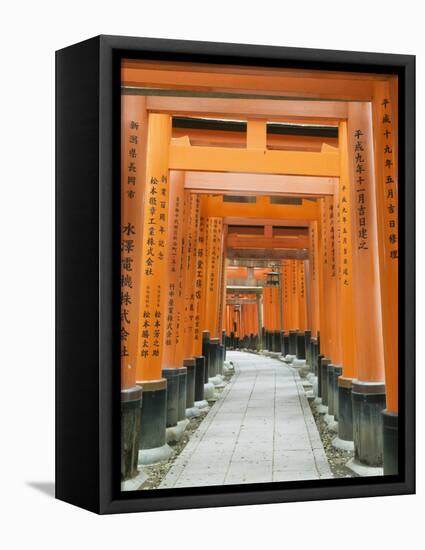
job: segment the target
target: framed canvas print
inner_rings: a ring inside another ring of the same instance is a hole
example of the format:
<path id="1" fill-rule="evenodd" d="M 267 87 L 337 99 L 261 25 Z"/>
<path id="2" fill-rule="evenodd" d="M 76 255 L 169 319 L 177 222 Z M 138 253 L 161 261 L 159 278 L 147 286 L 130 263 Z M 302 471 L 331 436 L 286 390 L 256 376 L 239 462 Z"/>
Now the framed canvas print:
<path id="1" fill-rule="evenodd" d="M 57 226 L 56 497 L 99 513 L 108 513 L 412 493 L 414 489 L 414 191 L 415 64 L 413 56 L 102 36 L 57 51 L 56 167 Z"/>

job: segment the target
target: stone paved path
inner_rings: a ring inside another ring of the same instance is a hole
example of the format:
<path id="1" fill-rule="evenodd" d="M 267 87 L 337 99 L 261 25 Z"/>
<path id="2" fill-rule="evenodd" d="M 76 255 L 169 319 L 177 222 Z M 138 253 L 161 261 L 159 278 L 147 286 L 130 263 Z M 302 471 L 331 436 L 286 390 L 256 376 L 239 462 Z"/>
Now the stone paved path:
<path id="1" fill-rule="evenodd" d="M 242 352 L 227 352 L 227 359 L 234 364 L 235 374 L 213 407 L 180 455 L 159 488 L 251 483 L 327 478 L 333 477 L 298 373 L 278 360 Z"/>

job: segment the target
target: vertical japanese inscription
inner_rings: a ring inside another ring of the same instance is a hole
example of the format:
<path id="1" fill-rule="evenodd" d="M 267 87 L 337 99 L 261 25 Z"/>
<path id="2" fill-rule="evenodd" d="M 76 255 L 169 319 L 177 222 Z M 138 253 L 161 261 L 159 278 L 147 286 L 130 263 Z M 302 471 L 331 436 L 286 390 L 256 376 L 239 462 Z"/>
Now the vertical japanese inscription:
<path id="1" fill-rule="evenodd" d="M 143 193 L 147 129 L 146 120 L 145 98 L 133 96 L 122 96 L 121 101 L 121 206 L 120 229 L 120 341 L 121 371 L 121 382 L 123 388 L 131 387 L 136 382 L 137 348 L 137 342 L 139 326 L 138 313 L 140 289 L 138 282 L 140 274 L 140 256 L 142 225 L 141 205 Z"/>
<path id="2" fill-rule="evenodd" d="M 181 223 L 181 237 L 178 246 L 179 251 L 178 258 L 178 277 L 175 316 L 175 334 L 174 338 L 175 350 L 175 366 L 179 368 L 182 366 L 184 358 L 185 305 L 185 288 L 187 276 L 186 266 L 188 241 L 187 237 L 188 229 L 188 223 L 190 204 L 189 200 L 190 196 L 189 192 L 183 191 L 183 197 Z"/>
<path id="3" fill-rule="evenodd" d="M 351 278 L 350 268 L 351 266 L 351 240 L 350 203 L 350 195 L 348 181 L 348 177 L 340 177 L 340 196 L 339 207 L 340 231 L 341 235 L 340 240 L 341 262 L 341 276 L 342 284 L 347 287 L 350 286 Z"/>
<path id="4" fill-rule="evenodd" d="M 289 330 L 290 326 L 290 319 L 289 296 L 289 288 L 290 284 L 289 275 L 289 267 L 288 260 L 282 260 L 282 281 L 283 289 L 282 287 L 283 293 L 283 319 L 284 323 L 283 330 Z"/>
<path id="5" fill-rule="evenodd" d="M 176 288 L 176 283 L 174 279 L 177 269 L 178 234 L 178 230 L 180 217 L 181 203 L 180 205 L 181 198 L 176 196 L 173 204 L 169 204 L 173 211 L 171 214 L 172 222 L 170 235 L 171 239 L 169 251 L 169 271 L 173 277 L 169 277 L 168 286 L 167 312 L 165 332 L 165 345 L 171 346 L 174 329 L 175 298 Z"/>
<path id="6" fill-rule="evenodd" d="M 347 125 L 350 156 L 348 164 L 349 168 L 350 201 L 352 225 L 352 279 L 354 328 L 357 373 L 358 380 L 379 381 L 384 380 L 384 361 L 381 301 L 380 287 L 375 283 L 380 282 L 378 228 L 378 214 L 376 196 L 376 186 L 374 154 L 372 106 L 370 102 L 351 102 L 348 107 L 348 120 Z"/>
<path id="7" fill-rule="evenodd" d="M 320 321 L 319 294 L 319 277 L 318 238 L 319 238 L 318 231 L 318 221 L 311 221 L 309 229 L 309 261 L 308 280 L 310 296 L 311 318 L 311 326 L 312 334 L 316 335 L 319 329 Z"/>
<path id="8" fill-rule="evenodd" d="M 336 277 L 336 262 L 335 239 L 335 228 L 334 207 L 333 203 L 330 198 L 328 201 L 328 221 L 329 237 L 329 241 L 330 271 L 332 277 Z"/>
<path id="9" fill-rule="evenodd" d="M 185 340 L 184 351 L 185 357 L 190 357 L 192 354 L 194 334 L 195 316 L 195 286 L 196 264 L 196 249 L 199 227 L 199 195 L 191 193 L 189 196 L 189 216 L 187 232 L 187 242 L 185 264 L 185 331 Z"/>
<path id="10" fill-rule="evenodd" d="M 166 299 L 165 290 L 166 276 L 166 246 L 168 226 L 168 148 L 171 137 L 171 121 L 169 115 L 149 114 L 147 158 L 146 163 L 146 179 L 144 189 L 142 253 L 141 257 L 141 299 L 139 319 L 141 326 L 138 349 L 138 380 L 148 380 L 160 378 L 161 374 L 161 358 L 163 337 L 166 317 L 165 313 Z"/>
<path id="11" fill-rule="evenodd" d="M 130 317 L 129 307 L 133 304 L 134 299 L 133 294 L 134 289 L 133 272 L 135 244 L 136 230 L 136 220 L 130 218 L 131 208 L 126 208 L 123 213 L 125 218 L 121 220 L 122 224 L 121 229 L 121 291 L 120 295 L 121 315 L 121 330 L 120 334 L 121 346 L 121 358 L 129 357 L 128 341 L 131 331 L 137 329 L 134 325 L 134 321 Z M 122 201 L 131 201 L 135 199 L 138 182 L 137 166 L 136 162 L 138 154 L 140 154 L 140 120 L 125 120 L 125 127 L 123 139 L 124 143 L 124 156 L 123 161 L 126 171 L 126 175 L 122 197 Z"/>
<path id="12" fill-rule="evenodd" d="M 367 157 L 365 133 L 363 129 L 357 128 L 354 132 L 354 148 L 353 153 L 354 157 L 355 179 L 355 188 L 357 200 L 355 206 L 357 215 L 358 235 L 358 241 L 357 245 L 359 250 L 368 250 L 368 225 L 367 221 L 368 217 L 368 207 L 366 199 L 366 188 L 369 184 L 369 168 L 366 159 Z"/>
<path id="13" fill-rule="evenodd" d="M 324 198 L 321 201 L 321 230 L 323 258 L 323 264 L 327 269 L 328 263 L 328 246 L 327 229 L 327 225 L 328 221 L 326 215 L 326 202 Z"/>
<path id="14" fill-rule="evenodd" d="M 200 212 L 201 202 L 202 198 L 199 198 L 198 205 L 199 226 L 198 237 L 196 245 L 195 276 L 195 302 L 194 306 L 195 310 L 194 337 L 194 355 L 200 355 L 201 351 L 201 325 L 202 321 L 201 318 L 202 300 L 204 288 L 205 270 L 205 216 Z"/>
<path id="15" fill-rule="evenodd" d="M 162 368 L 176 368 L 175 345 L 175 340 L 177 320 L 177 313 L 181 308 L 179 289 L 181 257 L 181 243 L 183 230 L 182 226 L 184 193 L 184 177 L 182 173 L 172 171 L 169 187 L 168 233 L 166 282 L 165 286 L 166 292 L 165 323 L 163 341 L 164 349 L 161 364 Z"/>
<path id="16" fill-rule="evenodd" d="M 160 335 L 163 321 L 161 313 L 162 303 L 162 286 L 156 277 L 160 269 L 164 270 L 165 248 L 165 238 L 167 218 L 167 195 L 168 173 L 151 175 L 147 184 L 147 202 L 145 206 L 146 226 L 147 231 L 144 236 L 144 250 L 142 266 L 146 282 L 144 286 L 144 308 L 142 314 L 142 348 L 140 354 L 143 359 L 158 358 L 160 354 Z"/>
<path id="17" fill-rule="evenodd" d="M 205 326 L 209 330 L 212 337 L 217 337 L 219 309 L 219 303 L 220 283 L 219 285 L 221 246 L 223 223 L 221 218 L 213 217 L 209 217 L 207 223 L 207 272 L 205 304 L 206 320 Z"/>
<path id="18" fill-rule="evenodd" d="M 388 98 L 383 98 L 381 105 L 381 117 L 383 137 L 383 164 L 382 168 L 386 190 L 385 194 L 387 214 L 386 219 L 387 226 L 385 232 L 389 247 L 389 258 L 394 260 L 398 259 L 398 202 L 394 160 L 394 147 L 392 111 L 392 104 Z"/>
<path id="19" fill-rule="evenodd" d="M 304 261 L 300 259 L 299 264 L 299 281 L 300 287 L 299 291 L 300 293 L 300 297 L 303 301 L 305 298 L 305 280 Z"/>
<path id="20" fill-rule="evenodd" d="M 310 260 L 311 264 L 312 276 L 313 281 L 316 281 L 317 277 L 317 267 L 316 248 L 315 243 L 317 238 L 315 225 L 312 223 L 310 227 Z"/>
<path id="21" fill-rule="evenodd" d="M 396 413 L 398 409 L 398 338 L 399 333 L 397 293 L 399 288 L 398 279 L 399 236 L 398 231 L 398 172 L 397 168 L 398 160 L 398 126 L 397 113 L 398 81 L 395 76 L 388 80 L 375 83 L 373 107 L 374 120 L 374 135 L 376 178 L 377 182 L 376 191 L 376 198 L 378 210 L 378 226 L 382 320 L 384 342 L 386 395 L 386 402 L 387 410 Z"/>

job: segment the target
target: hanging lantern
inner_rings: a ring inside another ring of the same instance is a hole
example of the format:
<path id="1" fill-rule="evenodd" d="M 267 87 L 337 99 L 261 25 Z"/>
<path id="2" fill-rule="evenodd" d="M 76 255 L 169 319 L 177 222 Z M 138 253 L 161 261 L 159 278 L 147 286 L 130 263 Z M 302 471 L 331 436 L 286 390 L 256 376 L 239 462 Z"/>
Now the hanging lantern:
<path id="1" fill-rule="evenodd" d="M 276 271 L 271 271 L 267 273 L 267 280 L 266 282 L 267 286 L 279 286 L 280 273 Z"/>

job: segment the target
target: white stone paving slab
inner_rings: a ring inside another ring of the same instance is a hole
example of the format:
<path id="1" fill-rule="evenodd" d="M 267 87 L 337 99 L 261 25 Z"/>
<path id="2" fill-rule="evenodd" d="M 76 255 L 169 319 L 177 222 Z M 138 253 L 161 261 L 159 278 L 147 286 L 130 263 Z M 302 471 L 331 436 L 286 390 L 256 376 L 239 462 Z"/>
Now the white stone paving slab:
<path id="1" fill-rule="evenodd" d="M 302 382 L 297 371 L 291 367 L 275 359 L 242 352 L 227 352 L 228 358 L 234 366 L 235 374 L 174 464 L 161 484 L 160 488 L 200 486 L 328 478 L 332 476 L 319 434 L 306 397 Z"/>

